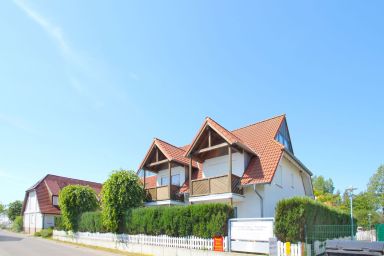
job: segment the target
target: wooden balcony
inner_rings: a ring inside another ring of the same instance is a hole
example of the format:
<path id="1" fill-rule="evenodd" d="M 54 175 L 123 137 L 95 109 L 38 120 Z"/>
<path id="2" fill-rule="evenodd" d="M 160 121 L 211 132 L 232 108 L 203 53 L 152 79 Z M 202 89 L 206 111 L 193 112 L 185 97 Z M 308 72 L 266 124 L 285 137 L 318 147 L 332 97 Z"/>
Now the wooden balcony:
<path id="1" fill-rule="evenodd" d="M 171 199 L 169 196 L 169 190 L 168 192 L 169 186 L 167 185 L 163 186 L 158 186 L 160 187 L 146 189 L 146 201 L 149 202 L 167 200 L 171 200 L 182 201 L 184 200 L 183 195 L 178 194 L 180 187 L 175 185 L 171 185 Z"/>
<path id="2" fill-rule="evenodd" d="M 230 193 L 243 194 L 243 190 L 240 187 L 240 182 L 241 178 L 237 176 L 232 174 L 232 184 L 230 190 L 228 184 L 229 180 L 228 175 L 226 175 L 202 179 L 192 180 L 191 191 L 192 191 L 191 196 L 198 196 L 216 194 L 226 193 Z"/>

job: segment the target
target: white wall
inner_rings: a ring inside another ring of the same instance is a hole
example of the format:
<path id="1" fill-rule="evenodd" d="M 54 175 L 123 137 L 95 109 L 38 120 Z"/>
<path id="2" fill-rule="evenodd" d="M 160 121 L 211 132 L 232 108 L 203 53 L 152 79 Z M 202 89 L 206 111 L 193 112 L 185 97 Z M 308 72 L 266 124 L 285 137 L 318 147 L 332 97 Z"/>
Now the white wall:
<path id="1" fill-rule="evenodd" d="M 229 159 L 228 161 L 229 156 L 228 155 L 224 155 L 224 156 L 217 157 L 205 160 L 203 163 L 203 178 L 206 178 L 220 176 L 228 174 L 229 166 Z M 244 154 L 237 152 L 232 154 L 232 173 L 240 177 L 243 175 L 245 168 L 248 164 L 249 158 L 246 153 Z"/>
<path id="2" fill-rule="evenodd" d="M 31 191 L 29 193 L 27 201 L 23 218 L 23 222 L 24 228 L 26 232 L 35 232 L 35 230 L 40 230 L 43 226 L 43 218 L 41 213 L 40 212 L 39 206 L 37 198 L 36 191 Z"/>
<path id="3" fill-rule="evenodd" d="M 263 198 L 264 213 L 263 217 L 274 217 L 276 204 L 283 198 L 289 198 L 295 196 L 306 196 L 304 186 L 300 172 L 298 168 L 290 162 L 287 158 L 283 157 L 280 161 L 278 169 L 271 183 L 272 184 L 256 185 L 257 190 Z M 234 203 L 234 206 L 237 207 L 238 217 L 242 218 L 255 217 L 261 217 L 261 213 L 260 206 L 261 208 L 260 200 L 253 188 L 253 186 L 244 187 L 244 194 L 245 198 L 243 202 Z"/>
<path id="4" fill-rule="evenodd" d="M 171 170 L 172 175 L 175 175 L 180 174 L 180 186 L 184 184 L 185 180 L 185 167 L 183 166 L 174 166 L 176 167 L 172 167 Z M 159 171 L 157 175 L 157 186 L 160 186 L 161 182 L 161 177 L 166 177 L 168 180 L 169 176 L 169 171 L 168 169 L 164 169 L 164 170 Z"/>

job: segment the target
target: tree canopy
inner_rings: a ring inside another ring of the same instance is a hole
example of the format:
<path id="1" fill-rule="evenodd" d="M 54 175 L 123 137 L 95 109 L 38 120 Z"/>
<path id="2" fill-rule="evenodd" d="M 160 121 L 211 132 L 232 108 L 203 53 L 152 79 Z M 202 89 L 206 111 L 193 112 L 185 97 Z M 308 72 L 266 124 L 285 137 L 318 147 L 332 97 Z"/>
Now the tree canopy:
<path id="1" fill-rule="evenodd" d="M 121 170 L 117 171 L 114 171 L 103 185 L 101 194 L 102 208 L 102 217 L 104 226 L 110 231 L 115 232 L 121 232 L 124 226 L 124 217 L 129 209 L 141 206 L 143 203 L 145 193 L 144 192 L 143 186 L 138 176 L 132 171 Z"/>
<path id="2" fill-rule="evenodd" d="M 376 198 L 375 203 L 377 208 L 384 212 L 384 165 L 380 165 L 375 174 L 371 177 L 369 182 L 368 185 L 368 192 L 372 193 L 375 197 Z"/>
<path id="3" fill-rule="evenodd" d="M 334 185 L 332 179 L 330 179 L 330 178 L 326 180 L 323 176 L 319 175 L 321 176 L 314 176 L 312 179 L 313 187 L 315 194 L 323 194 L 327 193 L 332 194 L 334 193 Z"/>
<path id="4" fill-rule="evenodd" d="M 17 218 L 16 217 L 21 215 L 22 209 L 22 201 L 18 200 L 15 201 L 10 203 L 8 207 L 7 214 L 8 214 L 8 218 L 12 221 L 13 221 Z"/>
<path id="5" fill-rule="evenodd" d="M 0 202 L 0 214 L 4 212 L 5 212 L 5 205 Z"/>

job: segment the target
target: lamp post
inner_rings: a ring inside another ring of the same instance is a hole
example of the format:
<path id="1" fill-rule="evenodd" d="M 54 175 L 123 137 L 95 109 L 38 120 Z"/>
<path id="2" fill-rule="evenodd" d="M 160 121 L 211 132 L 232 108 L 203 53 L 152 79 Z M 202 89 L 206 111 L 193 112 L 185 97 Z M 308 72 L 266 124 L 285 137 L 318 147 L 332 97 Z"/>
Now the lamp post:
<path id="1" fill-rule="evenodd" d="M 354 237 L 353 226 L 354 226 L 353 217 L 353 191 L 357 189 L 352 186 L 346 189 L 347 193 L 348 192 L 350 199 L 350 207 L 351 223 L 351 238 L 353 241 Z"/>

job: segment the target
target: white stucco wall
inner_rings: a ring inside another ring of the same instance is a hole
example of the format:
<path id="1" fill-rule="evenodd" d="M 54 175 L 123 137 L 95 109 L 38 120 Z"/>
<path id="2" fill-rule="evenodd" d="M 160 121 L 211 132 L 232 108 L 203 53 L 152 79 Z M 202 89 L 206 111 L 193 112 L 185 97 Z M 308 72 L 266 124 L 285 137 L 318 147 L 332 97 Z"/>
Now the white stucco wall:
<path id="1" fill-rule="evenodd" d="M 298 168 L 290 162 L 287 158 L 283 157 L 280 161 L 278 169 L 273 179 L 271 184 L 257 185 L 256 188 L 257 190 L 263 198 L 264 213 L 263 217 L 274 217 L 275 207 L 279 200 L 295 196 L 306 196 L 304 186 L 300 172 Z M 253 186 L 244 187 L 244 193 L 245 199 L 241 202 L 234 203 L 234 207 L 237 207 L 238 217 L 242 218 L 257 217 L 261 217 L 260 200 L 253 188 Z"/>
<path id="2" fill-rule="evenodd" d="M 36 191 L 31 191 L 29 193 L 23 218 L 24 231 L 29 232 L 35 232 L 35 230 L 39 230 L 43 228 L 43 218 L 41 213 L 40 210 L 37 198 Z"/>
<path id="3" fill-rule="evenodd" d="M 180 186 L 184 184 L 185 180 L 185 167 L 181 166 L 176 166 L 171 168 L 172 175 L 176 175 L 179 174 L 180 176 Z M 167 169 L 166 169 L 159 171 L 159 173 L 157 175 L 157 186 L 160 186 L 161 182 L 161 177 L 166 177 L 168 180 L 169 176 L 169 170 Z"/>
<path id="4" fill-rule="evenodd" d="M 229 166 L 228 154 L 223 156 L 217 157 L 205 160 L 203 163 L 203 177 L 206 178 L 219 176 L 228 174 Z M 249 158 L 246 153 L 242 154 L 242 153 L 237 152 L 232 154 L 232 173 L 240 177 L 243 175 L 245 168 L 248 164 Z"/>

